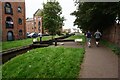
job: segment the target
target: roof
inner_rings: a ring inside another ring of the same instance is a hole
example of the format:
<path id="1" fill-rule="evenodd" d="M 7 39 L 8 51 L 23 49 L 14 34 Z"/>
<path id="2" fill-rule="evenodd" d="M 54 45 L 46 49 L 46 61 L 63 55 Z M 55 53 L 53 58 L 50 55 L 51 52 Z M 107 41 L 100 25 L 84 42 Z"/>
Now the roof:
<path id="1" fill-rule="evenodd" d="M 34 17 L 35 16 L 40 14 L 42 10 L 40 9 L 39 9 L 34 13 Z"/>
<path id="2" fill-rule="evenodd" d="M 33 21 L 33 18 L 29 18 L 27 19 L 25 20 L 27 21 Z"/>
<path id="3" fill-rule="evenodd" d="M 25 0 L 0 0 L 2 2 L 25 2 Z"/>

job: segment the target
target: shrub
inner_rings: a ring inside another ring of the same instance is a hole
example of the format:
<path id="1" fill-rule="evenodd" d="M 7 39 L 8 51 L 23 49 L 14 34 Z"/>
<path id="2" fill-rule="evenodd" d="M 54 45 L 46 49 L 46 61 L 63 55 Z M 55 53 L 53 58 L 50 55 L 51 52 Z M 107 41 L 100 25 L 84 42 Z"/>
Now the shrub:
<path id="1" fill-rule="evenodd" d="M 120 55 L 120 47 L 117 45 L 109 42 L 105 40 L 102 40 L 101 43 L 107 47 L 109 47 L 111 50 L 112 48 L 112 50 L 116 55 Z"/>
<path id="2" fill-rule="evenodd" d="M 116 46 L 115 46 L 112 50 L 115 54 L 120 55 L 120 47 Z"/>

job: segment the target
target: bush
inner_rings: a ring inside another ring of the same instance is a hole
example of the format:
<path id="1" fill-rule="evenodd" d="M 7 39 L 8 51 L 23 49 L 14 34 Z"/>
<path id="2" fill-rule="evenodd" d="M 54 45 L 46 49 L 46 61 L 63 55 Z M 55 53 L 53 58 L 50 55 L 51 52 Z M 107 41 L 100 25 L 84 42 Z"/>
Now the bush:
<path id="1" fill-rule="evenodd" d="M 112 50 L 115 54 L 120 55 L 120 47 L 116 46 L 115 46 Z"/>

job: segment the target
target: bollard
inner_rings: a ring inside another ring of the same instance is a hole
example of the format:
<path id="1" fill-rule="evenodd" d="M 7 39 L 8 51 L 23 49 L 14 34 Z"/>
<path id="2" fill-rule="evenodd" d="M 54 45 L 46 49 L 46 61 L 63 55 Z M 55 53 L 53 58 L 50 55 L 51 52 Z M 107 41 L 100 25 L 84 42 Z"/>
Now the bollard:
<path id="1" fill-rule="evenodd" d="M 55 37 L 55 46 L 57 46 L 57 39 Z"/>
<path id="2" fill-rule="evenodd" d="M 40 37 L 40 45 L 42 42 L 42 37 Z"/>

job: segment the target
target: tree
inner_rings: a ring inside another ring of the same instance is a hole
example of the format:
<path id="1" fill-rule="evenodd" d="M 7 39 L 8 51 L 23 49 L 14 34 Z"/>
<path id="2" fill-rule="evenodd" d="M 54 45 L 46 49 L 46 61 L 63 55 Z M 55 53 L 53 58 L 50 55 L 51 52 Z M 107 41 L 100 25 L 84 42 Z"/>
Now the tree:
<path id="1" fill-rule="evenodd" d="M 46 5 L 44 2 L 43 7 L 43 26 L 46 27 L 44 28 L 48 30 L 48 31 L 52 36 L 56 34 L 56 33 L 61 27 L 63 23 L 64 19 L 64 17 L 61 17 L 62 11 L 62 9 L 60 5 L 59 6 L 59 2 L 58 2 L 54 0 L 54 1 L 47 2 Z"/>
<path id="2" fill-rule="evenodd" d="M 93 3 L 87 2 L 77 2 L 78 6 L 77 5 L 78 9 L 72 13 L 71 14 L 71 15 L 75 15 L 76 17 L 75 22 L 74 20 L 74 25 L 78 25 L 78 27 L 82 29 L 84 31 L 88 30 L 95 31 L 97 29 L 101 30 L 105 29 L 110 26 L 114 24 L 115 22 L 116 16 L 117 14 L 120 18 L 120 10 L 119 5 L 120 7 L 120 2 L 100 2 L 102 3 L 98 2 L 91 2 Z"/>

